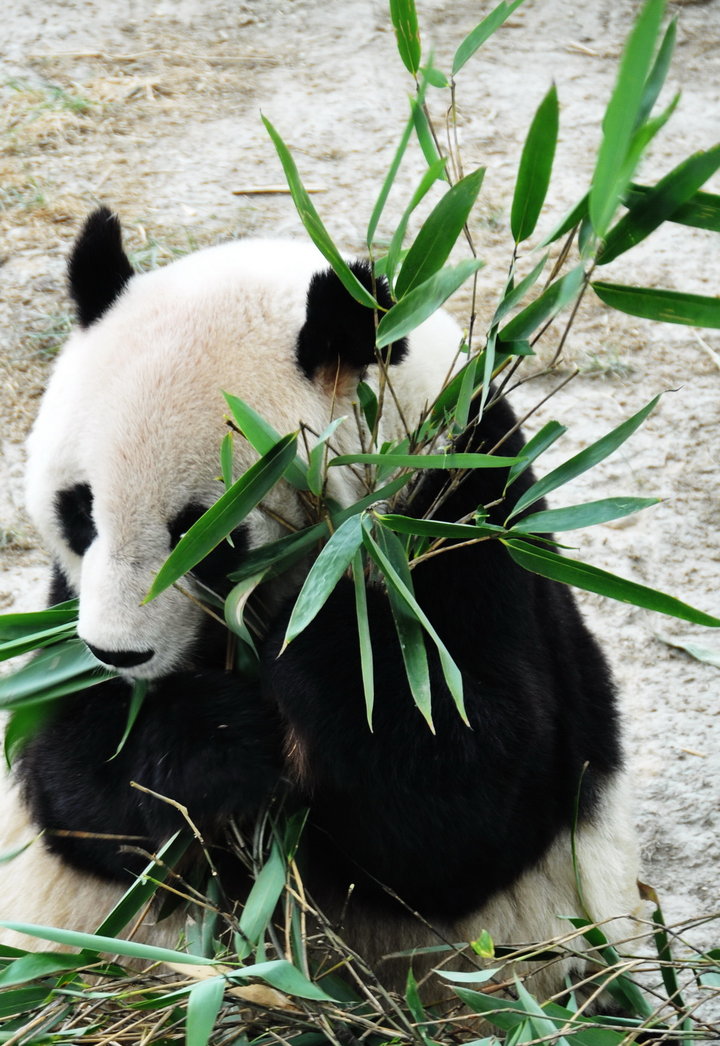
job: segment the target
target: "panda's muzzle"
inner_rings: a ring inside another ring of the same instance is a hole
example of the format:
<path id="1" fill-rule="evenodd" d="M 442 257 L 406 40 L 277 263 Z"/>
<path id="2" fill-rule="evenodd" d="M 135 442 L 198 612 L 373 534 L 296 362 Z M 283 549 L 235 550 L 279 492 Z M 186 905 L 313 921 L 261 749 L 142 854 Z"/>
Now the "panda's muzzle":
<path id="1" fill-rule="evenodd" d="M 151 649 L 142 651 L 125 650 L 107 651 L 86 642 L 89 649 L 96 658 L 103 663 L 119 669 L 123 669 L 135 667 L 148 661 L 153 657 L 155 652 Z"/>

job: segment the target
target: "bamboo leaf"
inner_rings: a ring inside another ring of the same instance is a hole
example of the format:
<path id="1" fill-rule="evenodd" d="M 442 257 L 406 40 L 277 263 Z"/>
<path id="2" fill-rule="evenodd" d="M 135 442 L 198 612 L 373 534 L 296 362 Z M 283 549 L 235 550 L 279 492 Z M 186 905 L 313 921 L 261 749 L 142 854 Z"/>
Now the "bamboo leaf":
<path id="1" fill-rule="evenodd" d="M 374 703 L 374 664 L 367 605 L 367 597 L 363 564 L 362 550 L 358 549 L 352 561 L 352 573 L 354 585 L 356 614 L 361 661 L 361 671 L 368 726 L 371 732 Z"/>
<path id="2" fill-rule="evenodd" d="M 77 620 L 78 600 L 73 600 L 42 611 L 26 613 L 13 613 L 0 615 L 0 643 L 4 644 L 14 640 L 22 640 L 68 625 L 74 625 Z"/>
<path id="3" fill-rule="evenodd" d="M 647 0 L 626 43 L 614 89 L 603 120 L 603 137 L 598 155 L 590 193 L 589 212 L 596 235 L 602 238 L 632 173 L 626 169 L 626 161 L 632 137 L 646 98 L 646 87 L 653 62 L 653 53 L 664 9 L 664 0 Z"/>
<path id="4" fill-rule="evenodd" d="M 8 709 L 31 698 L 38 700 L 50 700 L 57 696 L 58 688 L 70 687 L 63 692 L 72 692 L 75 681 L 91 674 L 94 682 L 100 682 L 114 678 L 115 674 L 104 669 L 80 639 L 74 638 L 43 651 L 25 666 L 13 674 L 0 679 L 0 708 Z"/>
<path id="5" fill-rule="evenodd" d="M 498 455 L 464 452 L 457 453 L 451 452 L 447 454 L 360 453 L 337 456 L 329 461 L 329 466 L 338 466 L 350 464 L 370 464 L 391 466 L 395 468 L 430 469 L 477 468 L 496 468 L 509 467 L 519 460 L 515 457 L 503 457 Z M 374 500 L 382 500 L 377 496 Z"/>
<path id="6" fill-rule="evenodd" d="M 454 77 L 463 66 L 520 5 L 524 0 L 502 0 L 499 4 L 472 30 L 459 46 L 454 57 L 452 72 Z"/>
<path id="7" fill-rule="evenodd" d="M 133 682 L 130 703 L 125 728 L 122 736 L 114 753 L 108 761 L 116 758 L 122 750 L 129 736 L 133 726 L 141 709 L 148 691 L 148 681 L 144 679 L 138 679 Z"/>
<path id="8" fill-rule="evenodd" d="M 513 525 L 511 533 L 539 534 L 580 529 L 624 517 L 659 503 L 661 499 L 629 498 L 620 497 L 601 500 L 565 508 L 553 509 L 531 514 Z"/>
<path id="9" fill-rule="evenodd" d="M 362 381 L 357 385 L 357 396 L 368 430 L 372 433 L 375 429 L 378 412 L 378 401 L 375 391 L 366 383 Z"/>
<path id="10" fill-rule="evenodd" d="M 232 484 L 233 480 L 233 433 L 228 431 L 223 438 L 220 451 L 220 460 L 222 480 L 227 490 Z"/>
<path id="11" fill-rule="evenodd" d="M 558 554 L 523 541 L 502 539 L 512 559 L 521 566 L 544 577 L 612 598 L 618 601 L 630 604 L 709 627 L 720 627 L 720 620 L 690 606 L 675 598 L 593 567 L 567 558 Z"/>
<path id="12" fill-rule="evenodd" d="M 390 14 L 396 37 L 399 54 L 407 70 L 413 75 L 417 73 L 420 65 L 421 55 L 421 43 L 417 15 L 414 0 L 390 0 Z"/>
<path id="13" fill-rule="evenodd" d="M 405 667 L 407 677 L 415 704 L 433 733 L 435 728 L 432 719 L 432 698 L 427 657 L 421 624 L 406 602 L 391 584 L 387 586 L 388 596 Z M 405 551 L 399 539 L 390 531 L 380 532 L 377 537 L 384 553 L 404 585 L 414 597 L 412 580 Z"/>
<path id="14" fill-rule="evenodd" d="M 332 1002 L 336 1000 L 307 978 L 287 960 L 274 960 L 255 964 L 226 975 L 229 981 L 243 981 L 253 977 L 257 977 L 286 994 L 317 1001 Z"/>
<path id="15" fill-rule="evenodd" d="M 218 1014 L 223 1001 L 225 986 L 225 979 L 221 976 L 199 981 L 193 985 L 188 995 L 186 1021 L 186 1046 L 206 1046 L 210 1041 Z"/>
<path id="16" fill-rule="evenodd" d="M 720 232 L 720 195 L 700 191 L 694 194 L 689 200 L 670 215 L 669 221 L 692 227 L 705 229 L 716 232 Z M 648 195 L 654 188 L 633 183 L 626 197 L 626 204 L 632 205 Z"/>
<path id="17" fill-rule="evenodd" d="M 340 526 L 331 537 L 312 566 L 297 597 L 287 628 L 283 644 L 283 649 L 310 624 L 325 603 L 350 564 L 362 542 L 361 516 L 354 515 Z"/>
<path id="18" fill-rule="evenodd" d="M 282 439 L 241 477 L 232 486 L 183 536 L 157 574 L 143 602 L 147 603 L 191 570 L 239 524 L 283 475 L 295 457 L 297 438 L 295 434 L 289 434 Z"/>
<path id="19" fill-rule="evenodd" d="M 694 154 L 671 171 L 636 202 L 630 206 L 630 210 L 610 231 L 596 259 L 598 265 L 607 264 L 640 242 L 667 220 L 711 177 L 720 166 L 720 144 L 712 149 Z"/>
<path id="20" fill-rule="evenodd" d="M 300 219 L 311 238 L 320 251 L 328 261 L 338 277 L 351 296 L 362 304 L 374 309 L 380 308 L 375 299 L 354 274 L 331 239 L 302 183 L 294 161 L 288 149 L 273 126 L 267 118 L 262 117 L 265 126 L 274 144 L 284 171 L 287 182 Z"/>
<path id="21" fill-rule="evenodd" d="M 506 489 L 547 449 L 560 437 L 567 431 L 566 427 L 553 420 L 545 425 L 523 448 L 520 454 L 518 462 L 510 468 Z"/>
<path id="22" fill-rule="evenodd" d="M 559 111 L 556 87 L 554 83 L 538 108 L 531 124 L 522 152 L 511 210 L 511 230 L 516 244 L 525 240 L 533 233 L 547 194 L 559 129 Z"/>
<path id="23" fill-rule="evenodd" d="M 463 721 L 468 723 L 464 705 L 462 675 L 447 649 L 416 600 L 413 594 L 398 575 L 390 562 L 374 540 L 370 531 L 371 524 L 367 517 L 363 522 L 363 542 L 368 552 L 382 573 L 388 586 L 393 588 L 404 601 L 434 642 L 438 651 L 445 680 Z"/>
<path id="24" fill-rule="evenodd" d="M 421 228 L 406 256 L 396 280 L 395 291 L 397 298 L 401 299 L 425 282 L 442 268 L 463 229 L 481 188 L 485 169 L 479 168 L 451 187 L 433 209 Z"/>
<path id="25" fill-rule="evenodd" d="M 256 877 L 243 908 L 239 926 L 240 946 L 238 950 L 238 958 L 245 959 L 261 939 L 272 917 L 284 888 L 286 880 L 286 865 L 276 839 L 272 846 L 269 857 Z"/>
<path id="26" fill-rule="evenodd" d="M 446 266 L 408 293 L 381 318 L 378 325 L 376 343 L 377 347 L 381 348 L 407 335 L 437 310 L 467 279 L 486 264 L 478 259 L 467 259 L 454 266 Z"/>
<path id="27" fill-rule="evenodd" d="M 452 523 L 433 519 L 422 519 L 394 514 L 373 514 L 375 518 L 381 526 L 394 532 L 420 536 L 437 537 L 465 541 L 479 538 L 494 537 L 506 533 L 504 528 L 493 525 L 476 525 Z"/>
<path id="28" fill-rule="evenodd" d="M 545 255 L 529 274 L 514 286 L 509 287 L 503 297 L 495 311 L 493 318 L 493 325 L 498 324 L 522 299 L 527 292 L 538 280 L 547 262 L 548 254 Z"/>
<path id="29" fill-rule="evenodd" d="M 323 465 L 327 452 L 327 443 L 341 423 L 346 420 L 346 416 L 342 416 L 333 420 L 323 431 L 318 438 L 316 444 L 310 452 L 308 461 L 307 478 L 308 488 L 317 496 L 321 496 L 324 485 L 324 472 Z"/>
<path id="30" fill-rule="evenodd" d="M 604 303 L 617 310 L 632 315 L 658 321 L 710 328 L 720 328 L 720 298 L 662 289 L 633 287 L 595 281 L 590 286 Z"/>
<path id="31" fill-rule="evenodd" d="M 261 456 L 269 452 L 275 444 L 279 442 L 282 437 L 269 423 L 248 404 L 238 397 L 227 392 L 222 393 L 232 413 L 234 421 L 240 431 L 252 446 Z M 297 455 L 295 461 L 289 466 L 285 479 L 298 489 L 303 490 L 308 490 L 307 474 L 307 466 Z"/>
<path id="32" fill-rule="evenodd" d="M 653 400 L 629 419 L 622 423 L 599 440 L 562 464 L 534 484 L 519 499 L 508 519 L 512 518 L 547 494 L 570 481 L 596 465 L 615 451 L 637 430 L 659 401 L 660 397 L 656 396 Z"/>
<path id="33" fill-rule="evenodd" d="M 589 192 L 577 203 L 560 223 L 542 242 L 541 246 L 546 247 L 567 233 L 586 219 L 588 215 L 589 197 Z"/>
<path id="34" fill-rule="evenodd" d="M 550 284 L 537 299 L 523 309 L 499 332 L 500 343 L 504 352 L 507 343 L 528 338 L 539 327 L 575 298 L 581 286 L 584 275 L 583 266 L 579 265 L 559 279 Z"/>
<path id="35" fill-rule="evenodd" d="M 706 644 L 697 642 L 697 637 L 690 636 L 676 637 L 662 636 L 658 634 L 656 638 L 668 645 L 678 649 L 681 649 L 697 660 L 708 664 L 720 669 L 720 648 L 707 646 Z"/>
<path id="36" fill-rule="evenodd" d="M 383 270 L 391 285 L 394 285 L 395 273 L 402 254 L 403 243 L 409 220 L 412 214 L 434 183 L 440 179 L 447 180 L 446 169 L 447 159 L 442 157 L 428 167 L 402 216 L 392 237 L 384 263 Z M 376 262 L 376 273 L 378 267 Z"/>
<path id="37" fill-rule="evenodd" d="M 677 17 L 674 17 L 668 25 L 654 63 L 646 82 L 641 103 L 636 122 L 636 127 L 642 125 L 649 117 L 666 79 L 670 66 L 675 45 L 676 35 Z"/>

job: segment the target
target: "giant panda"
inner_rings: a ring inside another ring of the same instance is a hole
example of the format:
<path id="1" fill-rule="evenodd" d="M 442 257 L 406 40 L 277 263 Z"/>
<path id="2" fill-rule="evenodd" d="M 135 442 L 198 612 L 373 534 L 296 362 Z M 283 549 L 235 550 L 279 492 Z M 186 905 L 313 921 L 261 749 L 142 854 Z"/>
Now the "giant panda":
<path id="1" fill-rule="evenodd" d="M 54 563 L 51 600 L 79 597 L 79 634 L 100 662 L 116 669 L 120 677 L 64 699 L 23 751 L 0 798 L 0 852 L 11 850 L 43 829 L 45 836 L 0 868 L 0 919 L 92 930 L 146 861 L 122 840 L 138 840 L 152 853 L 181 825 L 177 809 L 129 787 L 130 780 L 186 806 L 195 824 L 220 847 L 229 820 L 249 826 L 280 790 L 295 807 L 310 807 L 300 857 L 306 888 L 369 963 L 400 949 L 474 939 L 485 929 L 500 943 L 524 944 L 568 933 L 568 914 L 604 921 L 611 939 L 627 935 L 629 914 L 637 908 L 637 853 L 626 790 L 617 705 L 609 670 L 568 589 L 520 569 L 496 541 L 460 548 L 426 560 L 413 571 L 415 595 L 462 671 L 469 726 L 459 717 L 429 643 L 434 733 L 412 701 L 386 591 L 368 589 L 376 690 L 372 732 L 365 715 L 352 581 L 343 579 L 311 625 L 281 653 L 290 607 L 303 576 L 267 585 L 259 679 L 225 671 L 225 633 L 184 593 L 173 588 L 143 605 L 150 582 L 182 534 L 221 493 L 218 450 L 225 429 L 223 389 L 241 396 L 281 434 L 299 428 L 319 434 L 334 417 L 353 416 L 358 380 L 378 383 L 373 313 L 352 299 L 312 245 L 249 238 L 199 251 L 156 271 L 135 274 L 124 251 L 118 218 L 102 207 L 88 218 L 69 257 L 69 286 L 79 322 L 55 367 L 28 443 L 27 505 Z M 386 361 L 394 391 L 383 411 L 381 440 L 398 439 L 437 395 L 457 361 L 462 332 L 442 311 L 390 348 Z M 475 470 L 457 484 L 451 471 L 428 470 L 397 506 L 405 513 L 457 521 L 488 505 L 490 522 L 500 523 L 534 477 L 529 469 L 504 493 L 506 470 Z M 305 508 L 295 488 L 282 481 L 182 586 L 205 585 L 225 595 L 228 572 L 251 550 L 305 523 Z M 517 454 L 523 443 L 509 405 L 498 398 L 455 444 L 461 449 L 491 450 L 503 437 L 502 454 Z M 148 696 L 120 756 L 111 760 L 125 726 L 132 681 L 147 680 Z M 347 506 L 362 493 L 357 469 L 332 469 L 332 498 Z M 158 944 L 176 945 L 185 914 L 154 923 L 150 915 L 140 935 Z M 332 445 L 341 453 L 360 449 L 355 421 L 337 428 Z M 557 963 L 539 971 L 536 990 L 560 990 L 567 968 Z M 239 474 L 257 459 L 250 445 L 236 437 L 235 464 Z M 369 287 L 370 268 L 357 262 L 354 271 Z M 43 946 L 5 931 L 4 942 Z M 579 898 L 571 850 L 574 842 L 582 893 Z"/>

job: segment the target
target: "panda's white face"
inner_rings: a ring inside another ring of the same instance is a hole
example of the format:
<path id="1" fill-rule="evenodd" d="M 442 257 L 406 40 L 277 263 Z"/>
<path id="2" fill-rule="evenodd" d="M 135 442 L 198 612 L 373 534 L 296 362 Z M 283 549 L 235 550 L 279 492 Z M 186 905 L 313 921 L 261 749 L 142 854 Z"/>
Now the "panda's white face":
<path id="1" fill-rule="evenodd" d="M 198 252 L 155 272 L 134 276 L 124 282 L 116 300 L 71 337 L 57 364 L 30 438 L 27 495 L 28 509 L 47 546 L 79 599 L 79 634 L 99 657 L 132 678 L 155 678 L 191 664 L 204 612 L 182 592 L 171 588 L 147 605 L 141 604 L 153 578 L 182 533 L 221 495 L 219 452 L 227 410 L 221 391 L 227 390 L 246 400 L 282 434 L 296 429 L 301 420 L 318 433 L 336 416 L 353 412 L 348 398 L 335 398 L 325 382 L 311 379 L 298 364 L 295 346 L 306 315 L 307 289 L 313 274 L 326 266 L 313 247 L 296 242 L 245 240 Z M 268 514 L 256 509 L 243 523 L 235 555 L 284 533 Z M 267 506 L 296 526 L 305 519 L 294 489 L 281 483 L 266 497 Z M 448 353 L 457 346 L 457 330 L 441 346 L 428 334 L 427 342 L 436 357 L 423 398 L 431 396 L 447 372 Z M 350 469 L 337 471 L 335 496 L 347 503 L 357 496 Z M 235 469 L 240 475 L 258 456 L 240 436 L 235 441 Z M 353 450 L 358 436 L 354 424 L 341 426 L 335 443 Z M 408 389 L 415 398 L 418 375 L 409 377 Z"/>

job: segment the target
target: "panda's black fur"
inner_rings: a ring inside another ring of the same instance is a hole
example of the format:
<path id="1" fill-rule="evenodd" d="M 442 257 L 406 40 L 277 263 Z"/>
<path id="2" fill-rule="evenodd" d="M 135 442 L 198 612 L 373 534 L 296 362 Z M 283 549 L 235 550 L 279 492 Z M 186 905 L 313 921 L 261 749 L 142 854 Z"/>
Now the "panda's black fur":
<path id="1" fill-rule="evenodd" d="M 340 910 L 354 884 L 351 903 L 364 919 L 386 919 L 405 906 L 445 926 L 480 909 L 537 864 L 560 836 L 597 819 L 605 791 L 622 767 L 614 689 L 605 660 L 584 624 L 570 590 L 517 567 L 499 542 L 489 541 L 430 558 L 412 571 L 416 597 L 462 670 L 469 727 L 462 722 L 444 682 L 435 648 L 427 643 L 432 686 L 433 734 L 413 703 L 386 593 L 377 587 L 367 591 L 376 691 L 372 733 L 367 726 L 361 678 L 353 584 L 344 578 L 310 626 L 279 657 L 292 599 L 276 613 L 263 645 L 259 681 L 247 681 L 224 672 L 224 632 L 209 622 L 194 648 L 193 666 L 152 681 L 144 706 L 120 755 L 112 758 L 125 725 L 131 687 L 116 679 L 65 699 L 23 752 L 17 769 L 34 822 L 48 830 L 47 845 L 67 863 L 105 878 L 128 879 L 145 861 L 115 841 L 52 833 L 59 830 L 129 836 L 144 850 L 154 851 L 182 822 L 176 809 L 128 786 L 133 780 L 186 806 L 193 821 L 218 844 L 229 817 L 251 822 L 276 791 L 289 792 L 289 803 L 311 807 L 300 858 L 307 885 L 318 902 Z M 318 371 L 349 363 L 358 373 L 373 360 L 373 315 L 353 301 L 330 271 L 316 276 L 309 289 L 306 320 L 298 339 L 298 366 L 311 381 Z M 70 260 L 71 288 L 82 326 L 94 324 L 111 308 L 129 275 L 116 224 L 105 211 L 91 218 Z M 529 469 L 504 493 L 506 469 L 473 470 L 439 502 L 435 517 L 455 521 L 488 504 L 491 522 L 500 523 L 534 479 Z M 490 450 L 502 441 L 502 454 L 516 455 L 523 443 L 510 407 L 501 398 L 457 441 L 456 450 Z M 68 543 L 80 551 L 94 539 L 91 495 L 58 491 L 56 505 Z M 420 517 L 434 504 L 453 473 L 429 470 L 408 496 L 402 510 Z M 241 526 L 212 571 L 217 582 L 243 554 L 247 536 Z M 56 565 L 51 599 L 60 600 L 77 594 Z M 406 347 L 399 343 L 389 360 L 401 361 Z"/>

